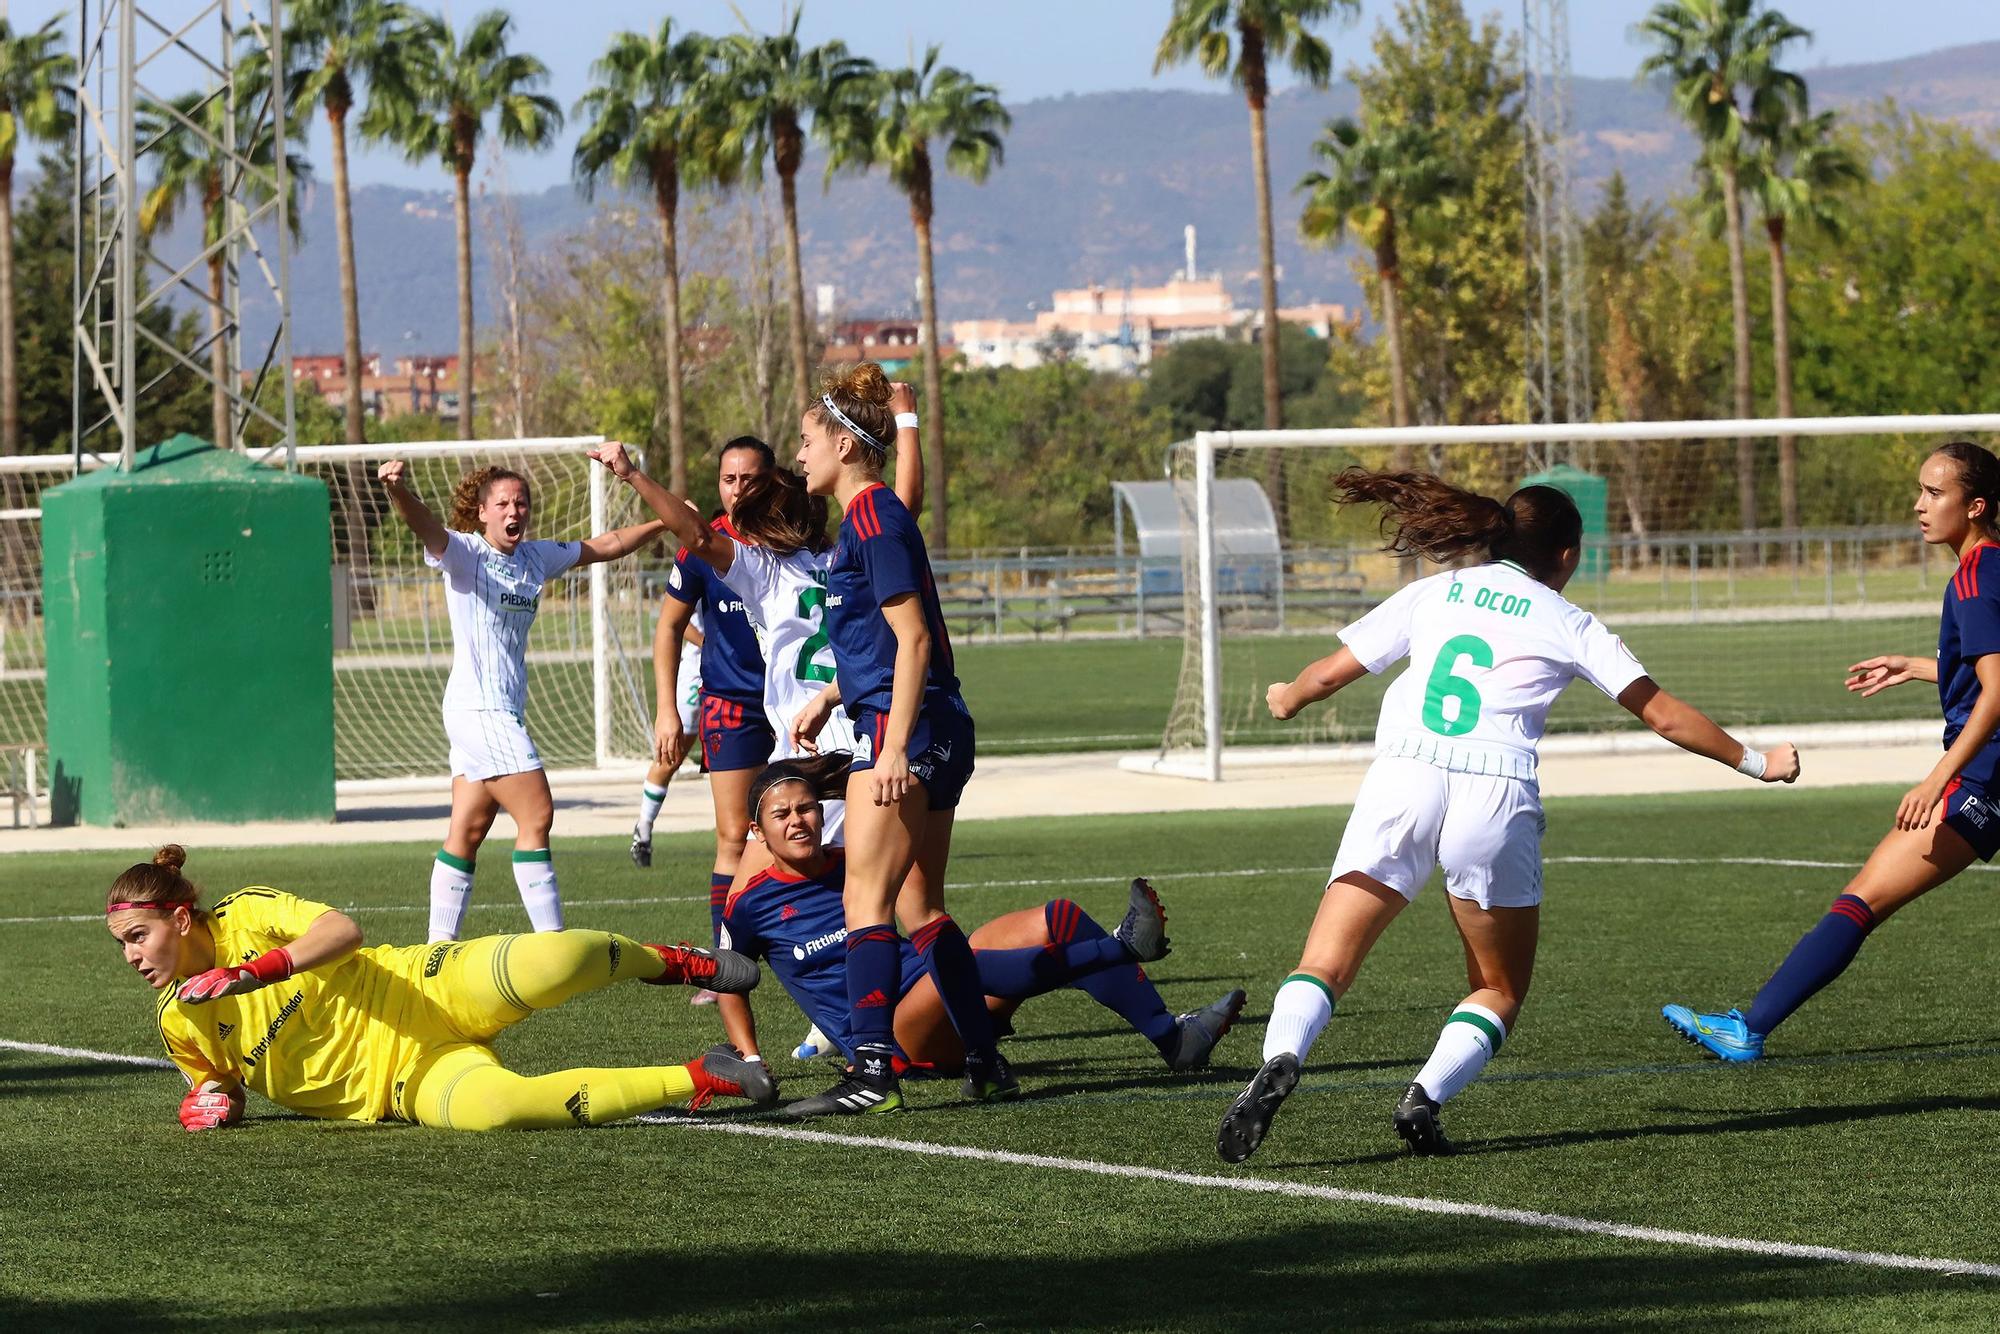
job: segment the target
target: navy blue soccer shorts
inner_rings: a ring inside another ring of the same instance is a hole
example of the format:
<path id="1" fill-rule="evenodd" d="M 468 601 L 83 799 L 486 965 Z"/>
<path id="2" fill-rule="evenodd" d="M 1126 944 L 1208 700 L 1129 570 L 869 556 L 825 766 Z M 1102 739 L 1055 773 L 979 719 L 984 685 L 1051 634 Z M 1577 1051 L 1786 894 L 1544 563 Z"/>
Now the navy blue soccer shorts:
<path id="1" fill-rule="evenodd" d="M 700 703 L 700 732 L 703 767 L 708 773 L 760 768 L 769 763 L 775 747 L 776 737 L 761 705 L 731 700 L 703 692 Z"/>
<path id="2" fill-rule="evenodd" d="M 1959 834 L 1983 861 L 1990 861 L 2000 849 L 2000 808 L 1987 796 L 1984 784 L 1960 777 L 1953 780 L 1946 789 L 1943 800 L 1944 814 L 1943 823 Z"/>
<path id="3" fill-rule="evenodd" d="M 954 810 L 974 769 L 975 738 L 973 721 L 961 698 L 929 693 L 914 724 L 907 748 L 911 773 L 924 785 L 932 810 Z M 859 746 L 849 773 L 871 770 L 888 717 L 887 711 L 864 707 L 853 717 Z"/>

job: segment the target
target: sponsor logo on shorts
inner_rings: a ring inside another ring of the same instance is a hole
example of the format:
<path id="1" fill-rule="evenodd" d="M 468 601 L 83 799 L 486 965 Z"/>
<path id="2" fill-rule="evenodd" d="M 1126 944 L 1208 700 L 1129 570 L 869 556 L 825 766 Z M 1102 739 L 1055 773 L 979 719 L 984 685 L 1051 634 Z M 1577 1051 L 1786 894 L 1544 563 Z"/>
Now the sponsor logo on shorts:
<path id="1" fill-rule="evenodd" d="M 872 737 L 867 735 L 861 735 L 856 738 L 856 743 L 853 751 L 855 759 L 872 762 L 873 758 L 872 747 Z"/>
<path id="2" fill-rule="evenodd" d="M 622 953 L 621 947 L 616 937 L 612 937 L 609 942 L 609 956 L 610 972 L 614 977 L 617 973 Z"/>
<path id="3" fill-rule="evenodd" d="M 1969 795 L 1964 797 L 1956 814 L 1979 830 L 1987 831 L 1992 817 L 1990 812 L 1977 796 Z"/>
<path id="4" fill-rule="evenodd" d="M 426 978 L 433 978 L 437 976 L 450 952 L 452 947 L 448 944 L 436 944 L 427 957 L 423 973 Z"/>

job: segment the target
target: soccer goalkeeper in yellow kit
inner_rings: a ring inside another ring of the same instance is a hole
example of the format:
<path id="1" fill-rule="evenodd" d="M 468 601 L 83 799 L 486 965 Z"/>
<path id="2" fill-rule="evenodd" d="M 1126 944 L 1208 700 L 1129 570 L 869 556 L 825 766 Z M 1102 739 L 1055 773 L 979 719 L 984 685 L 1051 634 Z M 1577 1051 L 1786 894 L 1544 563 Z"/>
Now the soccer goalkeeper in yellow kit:
<path id="1" fill-rule="evenodd" d="M 427 945 L 361 947 L 361 931 L 351 919 L 328 906 L 265 887 L 244 888 L 204 910 L 196 887 L 182 874 L 185 850 L 170 844 L 120 876 L 107 895 L 107 924 L 128 962 L 161 994 L 156 1018 L 167 1052 L 191 1084 L 179 1117 L 189 1131 L 218 1128 L 241 1119 L 245 1088 L 304 1116 L 367 1121 L 404 1121 L 461 1130 L 530 1129 L 615 1121 L 685 1100 L 698 1107 L 717 1095 L 775 1102 L 777 1085 L 762 1063 L 721 1045 L 686 1065 L 575 1069 L 530 1078 L 505 1069 L 489 1045 L 500 1032 L 533 1012 L 621 980 L 690 984 L 724 992 L 747 992 L 759 979 L 755 963 L 732 952 L 647 944 L 616 934 L 584 930 L 496 936 Z"/>

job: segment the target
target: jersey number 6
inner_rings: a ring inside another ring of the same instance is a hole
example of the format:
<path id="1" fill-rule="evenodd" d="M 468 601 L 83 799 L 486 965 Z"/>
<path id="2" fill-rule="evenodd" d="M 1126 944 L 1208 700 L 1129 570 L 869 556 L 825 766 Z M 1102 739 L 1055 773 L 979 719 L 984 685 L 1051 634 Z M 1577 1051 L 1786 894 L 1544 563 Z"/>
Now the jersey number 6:
<path id="1" fill-rule="evenodd" d="M 1460 635 L 1449 640 L 1441 648 L 1426 685 L 1422 719 L 1427 728 L 1445 737 L 1456 737 L 1472 731 L 1479 719 L 1483 702 L 1472 682 L 1454 674 L 1461 658 L 1469 658 L 1476 667 L 1484 669 L 1494 666 L 1494 653 L 1489 643 L 1475 635 Z M 1455 715 L 1447 720 L 1444 705 L 1447 698 L 1457 701 Z"/>

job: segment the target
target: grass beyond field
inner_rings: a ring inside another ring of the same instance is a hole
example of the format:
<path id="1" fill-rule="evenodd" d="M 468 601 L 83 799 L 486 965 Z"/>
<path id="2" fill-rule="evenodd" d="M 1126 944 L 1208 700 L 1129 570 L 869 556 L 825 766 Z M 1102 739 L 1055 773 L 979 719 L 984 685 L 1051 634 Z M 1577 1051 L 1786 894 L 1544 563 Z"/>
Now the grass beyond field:
<path id="1" fill-rule="evenodd" d="M 1014 1107 L 967 1107 L 952 1084 L 913 1084 L 908 1114 L 813 1127 L 860 1143 L 726 1132 L 779 1124 L 724 1110 L 673 1123 L 489 1137 L 303 1121 L 256 1101 L 243 1129 L 188 1137 L 173 1119 L 181 1081 L 166 1071 L 0 1048 L 0 1159 L 10 1166 L 0 1225 L 0 1322 L 19 1329 L 140 1324 L 157 1328 L 984 1328 L 1695 1328 L 1992 1327 L 2000 1279 L 1558 1230 L 1543 1215 L 1774 1243 L 2000 1264 L 1992 879 L 1975 872 L 1880 929 L 1853 970 L 1784 1029 L 1759 1067 L 1721 1067 L 1673 1040 L 1656 1013 L 1663 1000 L 1740 1004 L 1838 888 L 1894 809 L 1889 790 L 1808 794 L 1747 789 L 1724 796 L 1551 802 L 1543 957 L 1525 1018 L 1484 1079 L 1446 1109 L 1461 1157 L 1415 1161 L 1400 1154 L 1387 1114 L 1464 988 L 1459 951 L 1435 886 L 1382 940 L 1261 1152 L 1240 1170 L 1213 1157 L 1219 1114 L 1255 1064 L 1272 989 L 1294 961 L 1341 813 L 1300 811 L 968 824 L 955 843 L 953 907 L 966 923 L 1062 894 L 1111 922 L 1132 872 L 1154 874 L 1170 912 L 1174 954 L 1152 970 L 1172 1006 L 1190 1009 L 1241 983 L 1251 1007 L 1208 1075 L 1168 1077 L 1149 1047 L 1079 993 L 1061 993 L 1025 1008 L 1008 1048 L 1028 1094 Z M 8 980 L 0 1039 L 156 1056 L 147 992 L 119 960 L 94 911 L 123 857 L 67 855 L 0 859 L 0 971 Z M 260 880 L 351 909 L 375 941 L 420 939 L 425 845 L 194 852 L 189 870 L 215 893 Z M 635 985 L 533 1017 L 499 1044 L 515 1069 L 685 1058 L 716 1039 L 714 1013 Z M 705 932 L 705 839 L 664 840 L 653 871 L 636 872 L 613 841 L 564 842 L 559 856 L 572 922 L 668 940 Z M 830 1075 L 785 1057 L 804 1025 L 768 978 L 756 1006 L 788 1095 L 818 1090 Z M 522 925 L 503 857 L 482 868 L 473 931 Z M 1476 1205 L 1484 1214 L 1416 1213 L 1408 1200 Z"/>

